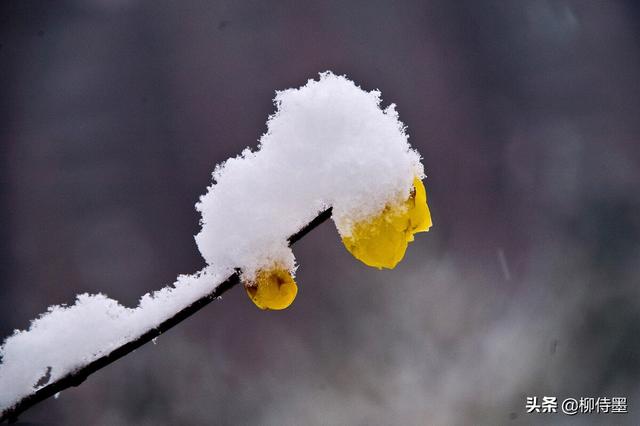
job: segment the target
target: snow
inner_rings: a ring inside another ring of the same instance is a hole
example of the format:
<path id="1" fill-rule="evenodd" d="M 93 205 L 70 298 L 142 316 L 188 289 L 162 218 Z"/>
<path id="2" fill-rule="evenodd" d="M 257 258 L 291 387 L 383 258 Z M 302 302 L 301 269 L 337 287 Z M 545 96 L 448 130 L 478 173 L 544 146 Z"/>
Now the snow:
<path id="1" fill-rule="evenodd" d="M 102 294 L 93 295 L 85 294 L 78 295 L 75 304 L 71 306 L 50 306 L 48 311 L 32 322 L 28 331 L 17 331 L 5 341 L 0 350 L 2 361 L 0 368 L 0 410 L 10 407 L 23 397 L 100 357 L 108 354 L 121 345 L 138 337 L 144 333 L 211 292 L 224 278 L 207 268 L 200 273 L 179 276 L 174 285 L 143 296 L 137 308 L 128 308 Z M 49 370 L 49 381 L 41 380 Z"/>
<path id="2" fill-rule="evenodd" d="M 277 92 L 275 99 L 276 111 L 269 119 L 267 132 L 262 136 L 257 151 L 245 149 L 240 156 L 228 160 L 215 168 L 213 175 L 214 182 L 196 205 L 202 216 L 200 233 L 196 237 L 197 245 L 208 266 L 197 274 L 180 276 L 173 285 L 143 296 L 136 308 L 127 308 L 104 295 L 79 295 L 73 306 L 53 306 L 32 322 L 28 331 L 15 331 L 0 348 L 0 410 L 10 407 L 23 397 L 131 341 L 210 292 L 237 268 L 241 268 L 244 277 L 250 279 L 262 268 L 278 265 L 295 271 L 295 258 L 286 240 L 329 206 L 333 207 L 333 219 L 341 236 L 348 236 L 354 223 L 377 214 L 389 203 L 399 203 L 408 197 L 414 176 L 424 177 L 419 154 L 410 148 L 404 126 L 399 120 L 394 104 L 382 110 L 380 92 L 362 90 L 345 77 L 326 72 L 300 88 Z M 49 381 L 42 380 L 49 373 Z"/>
<path id="3" fill-rule="evenodd" d="M 213 177 L 215 182 L 196 206 L 202 215 L 202 229 L 195 239 L 206 262 L 229 273 L 238 266 L 250 280 L 257 270 L 278 264 L 292 271 L 296 265 L 286 239 L 315 217 L 324 207 L 333 206 L 333 217 L 341 236 L 349 235 L 353 223 L 380 212 L 388 202 L 401 202 L 408 198 L 414 176 L 423 177 L 419 154 L 410 148 L 404 128 L 393 105 L 383 110 L 379 91 L 366 92 L 346 78 L 328 72 L 320 75 L 319 81 L 310 80 L 304 87 L 277 92 L 275 100 L 277 111 L 269 118 L 267 133 L 261 137 L 258 151 L 245 150 L 241 156 L 230 159 L 216 168 Z"/>

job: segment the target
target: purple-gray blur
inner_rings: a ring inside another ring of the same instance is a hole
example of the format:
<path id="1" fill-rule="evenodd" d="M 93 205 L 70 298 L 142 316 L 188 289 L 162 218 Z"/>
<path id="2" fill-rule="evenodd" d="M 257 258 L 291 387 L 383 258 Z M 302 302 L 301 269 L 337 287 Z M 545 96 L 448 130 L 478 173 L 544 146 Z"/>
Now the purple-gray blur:
<path id="1" fill-rule="evenodd" d="M 200 219 L 193 206 L 208 184 L 214 165 L 256 143 L 264 130 L 275 90 L 299 86 L 325 69 L 347 75 L 367 90 L 381 89 L 385 103 L 396 103 L 413 145 L 422 153 L 428 176 L 426 185 L 435 227 L 427 234 L 419 234 L 396 271 L 374 271 L 353 260 L 328 222 L 297 244 L 299 296 L 290 309 L 282 312 L 259 312 L 239 288 L 146 347 L 24 414 L 20 421 L 62 425 L 161 425 L 252 424 L 269 425 L 636 424 L 640 423 L 640 7 L 637 1 L 520 0 L 516 1 L 138 1 L 134 0 L 48 1 L 5 0 L 0 7 L 0 338 L 25 327 L 51 304 L 72 303 L 76 293 L 103 292 L 131 307 L 142 294 L 172 283 L 177 274 L 194 272 L 204 265 L 193 240 Z M 526 396 L 627 397 L 629 414 L 526 414 Z"/>

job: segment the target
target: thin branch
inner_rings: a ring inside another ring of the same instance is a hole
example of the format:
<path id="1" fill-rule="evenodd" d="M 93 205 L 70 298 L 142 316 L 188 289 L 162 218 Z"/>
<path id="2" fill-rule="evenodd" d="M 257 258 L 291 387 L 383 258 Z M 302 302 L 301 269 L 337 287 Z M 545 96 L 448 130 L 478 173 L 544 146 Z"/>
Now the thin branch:
<path id="1" fill-rule="evenodd" d="M 48 398 L 72 386 L 79 386 L 88 376 L 105 367 L 151 341 L 173 327 L 194 314 L 240 282 L 239 272 L 235 272 L 208 294 L 161 323 L 156 327 L 148 331 L 137 338 L 122 345 L 108 354 L 94 360 L 86 365 L 39 389 L 32 394 L 25 397 L 11 407 L 3 411 L 0 416 L 0 422 L 5 421 L 12 423 L 16 421 L 19 415 L 31 407 Z M 302 229 L 288 239 L 290 245 L 292 245 L 331 216 L 332 211 L 330 207 L 321 213 Z"/>

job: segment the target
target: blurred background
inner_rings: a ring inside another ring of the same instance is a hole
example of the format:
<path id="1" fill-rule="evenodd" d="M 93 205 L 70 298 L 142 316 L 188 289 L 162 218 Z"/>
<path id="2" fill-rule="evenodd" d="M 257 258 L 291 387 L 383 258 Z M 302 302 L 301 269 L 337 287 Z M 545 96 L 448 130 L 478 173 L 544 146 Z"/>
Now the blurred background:
<path id="1" fill-rule="evenodd" d="M 366 90 L 381 89 L 385 105 L 394 102 L 427 169 L 426 185 L 435 226 L 412 244 L 403 263 L 394 271 L 369 270 L 346 253 L 331 222 L 325 223 L 295 246 L 300 292 L 292 308 L 282 312 L 259 312 L 239 287 L 146 347 L 91 376 L 86 382 L 24 413 L 20 421 L 62 425 L 160 425 L 251 424 L 270 425 L 639 424 L 640 412 L 640 3 L 633 1 L 524 0 L 518 1 L 193 1 L 85 0 L 48 1 L 6 0 L 0 4 L 0 335 L 5 337 L 53 304 L 72 303 L 76 294 L 103 292 L 131 307 L 138 298 L 204 266 L 192 237 L 199 229 L 195 203 L 204 192 L 215 164 L 256 145 L 273 107 L 274 90 L 300 86 L 325 69 L 347 75 Z M 526 414 L 525 397 L 627 397 L 629 414 Z"/>

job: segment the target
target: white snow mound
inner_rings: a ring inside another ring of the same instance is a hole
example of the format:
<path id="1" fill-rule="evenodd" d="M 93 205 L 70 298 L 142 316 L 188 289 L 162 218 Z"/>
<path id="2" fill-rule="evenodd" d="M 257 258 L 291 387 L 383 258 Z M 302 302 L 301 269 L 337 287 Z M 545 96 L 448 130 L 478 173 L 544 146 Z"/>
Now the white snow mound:
<path id="1" fill-rule="evenodd" d="M 309 80 L 304 87 L 277 92 L 275 99 L 277 110 L 268 120 L 268 131 L 261 137 L 258 151 L 245 150 L 242 155 L 228 160 L 216 168 L 213 174 L 214 183 L 196 206 L 202 215 L 202 231 L 195 237 L 199 248 L 207 263 L 228 273 L 238 266 L 249 279 L 258 270 L 277 263 L 289 269 L 294 270 L 294 258 L 286 239 L 301 228 L 326 207 L 333 206 L 333 218 L 341 235 L 348 235 L 354 222 L 380 212 L 387 203 L 408 199 L 414 176 L 423 177 L 423 170 L 418 153 L 409 147 L 407 136 L 393 104 L 381 110 L 380 91 L 365 92 L 347 78 L 328 72 L 320 74 L 320 80 Z"/>

